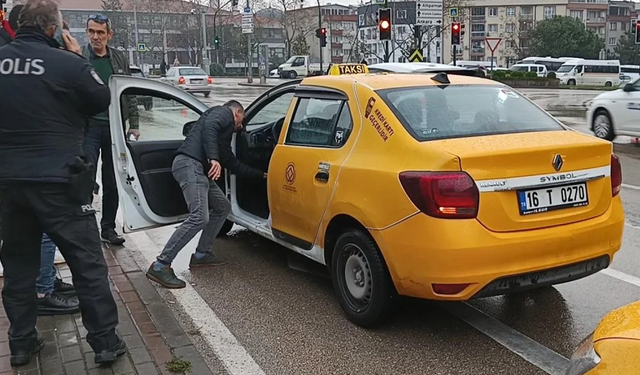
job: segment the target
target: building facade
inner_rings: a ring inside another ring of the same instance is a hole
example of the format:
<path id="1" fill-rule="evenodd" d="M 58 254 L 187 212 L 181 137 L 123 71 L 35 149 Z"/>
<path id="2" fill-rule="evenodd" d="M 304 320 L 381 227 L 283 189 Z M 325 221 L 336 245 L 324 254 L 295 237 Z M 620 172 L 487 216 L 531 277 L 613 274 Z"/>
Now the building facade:
<path id="1" fill-rule="evenodd" d="M 637 13 L 635 9 L 635 2 L 627 0 L 620 0 L 616 1 L 611 1 L 609 5 L 608 14 L 607 36 L 606 37 L 605 45 L 609 55 L 613 54 L 616 46 L 621 36 L 634 31 L 635 27 L 632 23 L 632 20 L 637 20 Z"/>

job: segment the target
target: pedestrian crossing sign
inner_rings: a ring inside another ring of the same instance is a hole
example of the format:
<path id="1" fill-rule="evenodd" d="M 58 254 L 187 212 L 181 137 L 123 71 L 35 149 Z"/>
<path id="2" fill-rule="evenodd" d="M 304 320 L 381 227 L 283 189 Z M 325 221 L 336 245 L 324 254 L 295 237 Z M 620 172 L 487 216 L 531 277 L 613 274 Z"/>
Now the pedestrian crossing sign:
<path id="1" fill-rule="evenodd" d="M 143 52 L 147 51 L 147 47 L 145 43 L 138 43 L 138 44 L 137 48 L 138 52 Z"/>

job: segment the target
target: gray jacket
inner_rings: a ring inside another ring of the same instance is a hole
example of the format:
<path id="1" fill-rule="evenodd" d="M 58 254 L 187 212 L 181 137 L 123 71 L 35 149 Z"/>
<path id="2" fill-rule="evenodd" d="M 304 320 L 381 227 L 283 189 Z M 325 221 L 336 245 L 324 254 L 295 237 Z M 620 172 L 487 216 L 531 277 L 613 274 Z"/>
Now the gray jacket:
<path id="1" fill-rule="evenodd" d="M 129 129 L 139 129 L 139 120 L 138 103 L 136 97 L 132 95 L 125 95 L 121 100 L 121 106 L 124 113 L 124 121 L 129 120 Z M 107 46 L 109 53 L 111 65 L 113 70 L 113 74 L 120 75 L 127 75 L 131 76 L 130 66 L 126 55 L 122 52 L 116 49 Z M 90 61 L 96 56 L 91 44 L 87 44 L 82 49 L 82 55 Z"/>

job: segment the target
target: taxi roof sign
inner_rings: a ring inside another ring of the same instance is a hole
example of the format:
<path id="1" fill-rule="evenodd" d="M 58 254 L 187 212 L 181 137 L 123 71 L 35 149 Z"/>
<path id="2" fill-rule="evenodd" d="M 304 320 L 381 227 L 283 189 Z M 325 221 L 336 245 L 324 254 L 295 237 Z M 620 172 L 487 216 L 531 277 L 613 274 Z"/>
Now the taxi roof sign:
<path id="1" fill-rule="evenodd" d="M 333 64 L 329 72 L 329 75 L 366 74 L 369 73 L 367 65 L 363 64 Z"/>

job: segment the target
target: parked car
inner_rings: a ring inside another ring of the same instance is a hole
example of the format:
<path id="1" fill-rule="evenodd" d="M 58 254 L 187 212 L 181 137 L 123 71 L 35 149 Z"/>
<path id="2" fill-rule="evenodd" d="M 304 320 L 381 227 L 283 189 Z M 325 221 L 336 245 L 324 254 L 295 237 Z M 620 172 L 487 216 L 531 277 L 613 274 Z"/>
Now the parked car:
<path id="1" fill-rule="evenodd" d="M 193 94 L 198 93 L 204 94 L 205 97 L 208 98 L 212 89 L 213 80 L 201 67 L 187 66 L 178 66 L 176 67 L 171 67 L 167 72 L 166 77 L 162 77 L 161 81 L 168 83 L 185 91 Z"/>
<path id="2" fill-rule="evenodd" d="M 148 96 L 136 96 L 139 105 L 143 105 L 145 109 L 145 110 L 150 111 L 153 107 L 153 102 L 152 97 Z M 136 66 L 130 66 L 130 69 L 132 76 L 146 78 L 141 68 L 140 68 Z"/>

